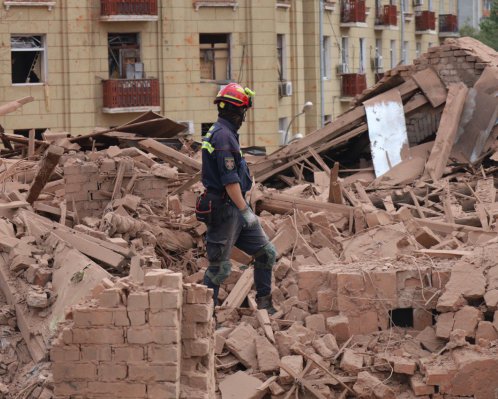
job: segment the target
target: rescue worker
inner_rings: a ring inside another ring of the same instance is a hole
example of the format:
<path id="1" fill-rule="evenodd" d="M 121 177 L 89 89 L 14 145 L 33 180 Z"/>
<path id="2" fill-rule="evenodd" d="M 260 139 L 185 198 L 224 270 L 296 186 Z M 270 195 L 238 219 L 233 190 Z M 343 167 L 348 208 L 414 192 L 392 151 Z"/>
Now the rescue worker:
<path id="1" fill-rule="evenodd" d="M 220 286 L 231 274 L 231 252 L 234 245 L 254 258 L 254 281 L 257 293 L 256 300 L 259 309 L 266 309 L 271 313 L 275 312 L 271 299 L 271 290 L 272 270 L 276 257 L 275 247 L 269 241 L 256 216 L 245 200 L 245 195 L 251 188 L 252 182 L 247 164 L 240 149 L 238 131 L 245 119 L 247 110 L 252 107 L 254 92 L 235 83 L 230 83 L 219 91 L 214 101 L 218 110 L 218 118 L 203 139 L 202 146 L 202 182 L 206 190 L 198 200 L 197 215 L 210 215 L 205 221 L 207 225 L 206 243 L 209 265 L 204 277 L 204 284 L 214 291 L 214 301 L 216 306 Z"/>

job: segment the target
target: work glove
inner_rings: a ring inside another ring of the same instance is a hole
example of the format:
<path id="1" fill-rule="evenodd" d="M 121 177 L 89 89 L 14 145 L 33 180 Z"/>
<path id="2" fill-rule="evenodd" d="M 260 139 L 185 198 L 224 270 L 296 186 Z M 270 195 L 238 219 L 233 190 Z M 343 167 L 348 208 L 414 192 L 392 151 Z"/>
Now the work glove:
<path id="1" fill-rule="evenodd" d="M 245 209 L 241 211 L 240 211 L 245 223 L 245 227 L 250 228 L 252 228 L 258 225 L 259 223 L 257 216 L 253 213 L 252 209 L 248 206 L 247 205 Z"/>

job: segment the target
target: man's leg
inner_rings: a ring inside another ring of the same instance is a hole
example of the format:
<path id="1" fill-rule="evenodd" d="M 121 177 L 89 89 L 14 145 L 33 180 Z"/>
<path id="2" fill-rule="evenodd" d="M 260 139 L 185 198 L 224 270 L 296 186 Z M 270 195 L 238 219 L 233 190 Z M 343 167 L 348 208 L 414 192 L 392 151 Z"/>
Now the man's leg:
<path id="1" fill-rule="evenodd" d="M 231 272 L 231 267 L 230 256 L 232 248 L 241 227 L 237 214 L 232 206 L 227 206 L 223 213 L 223 220 L 209 225 L 207 230 L 206 237 L 207 256 L 209 264 L 204 277 L 204 284 L 213 290 L 213 296 L 215 307 L 217 304 L 218 295 L 220 285 L 227 279 Z"/>
<path id="2" fill-rule="evenodd" d="M 255 260 L 254 265 L 254 281 L 256 288 L 256 300 L 258 304 L 258 308 L 264 308 L 269 310 L 269 312 L 274 312 L 271 300 L 271 292 L 272 270 L 276 260 L 276 251 L 274 246 L 268 239 L 260 225 L 251 228 L 242 228 L 239 237 L 235 244 L 238 248 L 253 256 Z"/>

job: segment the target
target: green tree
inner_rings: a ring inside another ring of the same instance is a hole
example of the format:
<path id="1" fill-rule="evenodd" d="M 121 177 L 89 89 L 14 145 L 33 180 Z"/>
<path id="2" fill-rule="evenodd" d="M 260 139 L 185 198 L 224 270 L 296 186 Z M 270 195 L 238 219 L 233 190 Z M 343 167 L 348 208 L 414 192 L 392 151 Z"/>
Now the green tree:
<path id="1" fill-rule="evenodd" d="M 493 3 L 491 9 L 489 18 L 484 18 L 480 24 L 480 29 L 479 31 L 475 29 L 468 25 L 464 25 L 460 30 L 460 36 L 469 36 L 475 38 L 480 41 L 498 51 L 498 0 L 493 0 Z"/>

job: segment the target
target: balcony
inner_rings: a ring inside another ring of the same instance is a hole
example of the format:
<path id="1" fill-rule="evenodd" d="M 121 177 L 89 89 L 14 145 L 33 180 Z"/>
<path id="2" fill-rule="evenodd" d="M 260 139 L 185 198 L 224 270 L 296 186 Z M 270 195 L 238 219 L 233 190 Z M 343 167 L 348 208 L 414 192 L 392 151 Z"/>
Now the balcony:
<path id="1" fill-rule="evenodd" d="M 127 113 L 153 111 L 160 111 L 159 79 L 112 79 L 103 81 L 103 113 Z"/>
<path id="2" fill-rule="evenodd" d="M 341 76 L 342 81 L 341 84 L 341 97 L 353 97 L 363 92 L 367 88 L 366 81 L 366 75 L 358 73 L 348 73 Z"/>
<path id="3" fill-rule="evenodd" d="M 396 5 L 385 5 L 377 10 L 375 25 L 375 29 L 397 29 L 397 9 Z"/>
<path id="4" fill-rule="evenodd" d="M 435 19 L 435 12 L 430 11 L 422 11 L 416 15 L 415 20 L 416 27 L 415 31 L 416 34 L 431 33 L 435 33 L 436 26 Z"/>
<path id="5" fill-rule="evenodd" d="M 220 7 L 220 8 L 224 7 L 233 8 L 233 12 L 237 9 L 238 5 L 238 1 L 216 0 L 197 0 L 193 2 L 193 3 L 195 10 L 196 11 L 197 11 L 202 7 Z"/>
<path id="6" fill-rule="evenodd" d="M 449 14 L 443 14 L 439 16 L 439 37 L 459 37 L 458 26 L 457 15 Z"/>
<path id="7" fill-rule="evenodd" d="M 354 26 L 367 27 L 366 20 L 366 9 L 365 0 L 343 0 L 341 4 L 341 20 L 340 27 L 350 27 Z"/>
<path id="8" fill-rule="evenodd" d="M 157 0 L 101 0 L 101 15 L 100 20 L 103 21 L 115 22 L 128 21 L 126 22 L 135 21 L 158 21 L 158 5 Z"/>

